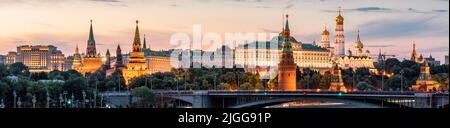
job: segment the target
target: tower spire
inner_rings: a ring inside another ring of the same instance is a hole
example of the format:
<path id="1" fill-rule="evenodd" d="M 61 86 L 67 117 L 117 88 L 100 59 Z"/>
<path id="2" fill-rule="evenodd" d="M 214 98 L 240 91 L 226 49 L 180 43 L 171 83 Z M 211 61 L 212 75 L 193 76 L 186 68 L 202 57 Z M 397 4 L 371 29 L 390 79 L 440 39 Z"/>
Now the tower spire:
<path id="1" fill-rule="evenodd" d="M 79 54 L 78 44 L 76 44 L 75 54 Z"/>
<path id="2" fill-rule="evenodd" d="M 357 34 L 357 42 L 360 42 L 360 31 L 358 29 Z"/>
<path id="3" fill-rule="evenodd" d="M 147 49 L 146 35 L 147 34 L 144 34 L 143 43 L 143 49 Z"/>
<path id="4" fill-rule="evenodd" d="M 137 19 L 136 22 L 135 36 L 133 44 L 133 52 L 142 52 L 142 50 L 139 31 L 138 25 L 139 21 Z"/>
<path id="5" fill-rule="evenodd" d="M 95 43 L 94 35 L 93 32 L 92 19 L 90 21 L 90 26 L 89 39 L 88 41 L 90 42 L 94 42 Z"/>
<path id="6" fill-rule="evenodd" d="M 284 30 L 287 37 L 291 36 L 290 35 L 289 23 L 288 20 L 289 16 L 290 15 L 286 14 L 286 21 L 285 28 L 284 29 L 286 30 Z"/>
<path id="7" fill-rule="evenodd" d="M 418 61 L 418 57 L 416 51 L 416 45 L 414 40 L 413 43 L 413 48 L 411 56 L 411 61 L 416 61 L 417 62 Z"/>

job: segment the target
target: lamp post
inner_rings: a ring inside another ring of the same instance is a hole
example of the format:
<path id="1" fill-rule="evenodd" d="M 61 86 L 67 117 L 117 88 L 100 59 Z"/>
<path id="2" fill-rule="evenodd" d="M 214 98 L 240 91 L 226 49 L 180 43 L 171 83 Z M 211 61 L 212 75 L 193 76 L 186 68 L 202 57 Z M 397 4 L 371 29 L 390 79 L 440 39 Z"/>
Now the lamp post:
<path id="1" fill-rule="evenodd" d="M 47 90 L 46 94 L 46 98 L 47 102 L 46 103 L 46 108 L 50 108 L 50 96 L 48 90 Z"/>
<path id="2" fill-rule="evenodd" d="M 20 97 L 18 97 L 18 101 L 17 102 L 18 108 L 21 108 L 21 104 L 22 104 Z"/>
<path id="3" fill-rule="evenodd" d="M 59 102 L 60 106 L 59 104 L 60 108 L 62 108 L 62 102 L 64 102 L 62 95 L 61 93 L 59 96 Z"/>
<path id="4" fill-rule="evenodd" d="M 85 108 L 86 94 L 86 93 L 83 89 L 82 94 L 82 98 L 83 96 L 82 101 L 82 108 Z"/>
<path id="5" fill-rule="evenodd" d="M 13 108 L 14 108 L 18 107 L 16 105 L 16 100 L 17 94 L 15 90 L 13 92 Z"/>
<path id="6" fill-rule="evenodd" d="M 403 75 L 404 71 L 402 70 L 400 71 L 401 77 L 401 88 L 400 86 L 401 89 L 402 94 L 403 92 Z"/>
<path id="7" fill-rule="evenodd" d="M 36 108 L 36 96 L 34 94 L 32 97 L 32 107 L 35 108 Z"/>
<path id="8" fill-rule="evenodd" d="M 5 108 L 4 101 L 5 100 L 1 99 L 0 106 L 0 108 Z"/>
<path id="9" fill-rule="evenodd" d="M 95 84 L 94 97 L 94 108 L 96 108 L 96 103 L 97 89 L 97 81 L 98 81 L 96 78 Z"/>

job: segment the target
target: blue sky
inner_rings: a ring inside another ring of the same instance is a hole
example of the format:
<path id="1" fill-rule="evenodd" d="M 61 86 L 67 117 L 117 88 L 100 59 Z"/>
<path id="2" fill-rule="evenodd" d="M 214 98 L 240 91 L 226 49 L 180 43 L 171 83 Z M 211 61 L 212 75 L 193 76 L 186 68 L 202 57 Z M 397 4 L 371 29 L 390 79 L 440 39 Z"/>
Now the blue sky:
<path id="1" fill-rule="evenodd" d="M 298 40 L 305 42 L 319 41 L 321 32 L 325 26 L 334 30 L 334 20 L 338 6 L 342 6 L 345 22 L 346 48 L 351 48 L 355 40 L 356 30 L 361 30 L 361 39 L 365 45 L 373 54 L 377 54 L 379 49 L 390 54 L 394 54 L 401 58 L 405 57 L 409 58 L 413 40 L 417 43 L 418 52 L 426 55 L 430 54 L 443 61 L 444 55 L 448 55 L 449 47 L 449 0 L 443 0 L 1 0 L 0 5 L 0 17 L 2 17 L 2 24 L 0 24 L 0 44 L 5 47 L 0 47 L 0 54 L 5 54 L 9 51 L 14 51 L 17 45 L 30 44 L 52 44 L 59 47 L 67 55 L 73 53 L 76 44 L 79 44 L 81 51 L 85 50 L 90 18 L 94 20 L 94 31 L 99 51 L 104 53 L 108 49 L 115 50 L 117 44 L 121 44 L 124 51 L 129 51 L 133 38 L 134 23 L 137 18 L 140 22 L 141 33 L 146 34 L 152 48 L 156 50 L 172 48 L 168 43 L 171 35 L 177 32 L 192 33 L 192 25 L 201 24 L 203 32 L 213 32 L 221 34 L 229 32 L 280 32 L 282 25 L 282 15 L 288 13 L 290 17 L 291 31 Z"/>

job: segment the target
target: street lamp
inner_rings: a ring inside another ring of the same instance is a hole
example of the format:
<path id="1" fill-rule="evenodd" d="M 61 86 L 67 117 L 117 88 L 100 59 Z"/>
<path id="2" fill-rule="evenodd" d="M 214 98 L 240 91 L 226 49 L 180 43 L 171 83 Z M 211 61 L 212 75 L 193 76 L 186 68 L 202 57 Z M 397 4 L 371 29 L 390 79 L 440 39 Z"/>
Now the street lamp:
<path id="1" fill-rule="evenodd" d="M 50 108 L 50 96 L 48 90 L 47 90 L 46 94 L 46 98 L 47 102 L 46 103 L 46 108 Z"/>
<path id="2" fill-rule="evenodd" d="M 2 99 L 1 98 L 0 107 L 1 108 L 5 108 L 4 100 Z"/>
<path id="3" fill-rule="evenodd" d="M 35 108 L 36 108 L 36 96 L 34 94 L 32 97 L 32 107 Z"/>
<path id="4" fill-rule="evenodd" d="M 18 108 L 21 108 L 21 104 L 22 104 L 20 97 L 18 97 L 18 101 L 17 102 Z"/>
<path id="5" fill-rule="evenodd" d="M 85 108 L 86 94 L 86 93 L 83 89 L 82 93 L 83 101 L 82 99 L 82 104 L 83 108 Z"/>
<path id="6" fill-rule="evenodd" d="M 64 102 L 62 95 L 61 93 L 59 96 L 59 100 L 60 106 L 59 104 L 60 108 L 62 108 L 62 102 Z"/>
<path id="7" fill-rule="evenodd" d="M 13 98 L 14 96 L 13 101 L 14 105 L 13 103 L 13 108 L 16 108 L 16 99 L 17 95 L 15 89 L 13 92 Z"/>
<path id="8" fill-rule="evenodd" d="M 400 71 L 401 77 L 401 86 L 400 89 L 401 87 L 401 92 L 403 92 L 403 75 L 404 71 L 402 70 Z"/>

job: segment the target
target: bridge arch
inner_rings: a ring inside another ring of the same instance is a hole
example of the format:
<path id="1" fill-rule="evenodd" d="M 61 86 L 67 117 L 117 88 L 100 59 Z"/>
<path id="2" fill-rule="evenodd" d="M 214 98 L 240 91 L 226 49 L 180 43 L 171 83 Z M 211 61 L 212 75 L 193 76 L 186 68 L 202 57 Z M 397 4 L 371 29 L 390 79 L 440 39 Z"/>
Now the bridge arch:
<path id="1" fill-rule="evenodd" d="M 257 101 L 240 104 L 230 106 L 230 108 L 253 108 L 264 107 L 277 104 L 295 101 L 325 101 L 345 104 L 346 106 L 350 106 L 358 108 L 380 108 L 383 106 L 369 102 L 365 102 L 357 100 L 346 99 L 336 98 L 314 97 L 286 97 L 284 98 L 275 98 L 263 100 L 259 100 Z"/>

